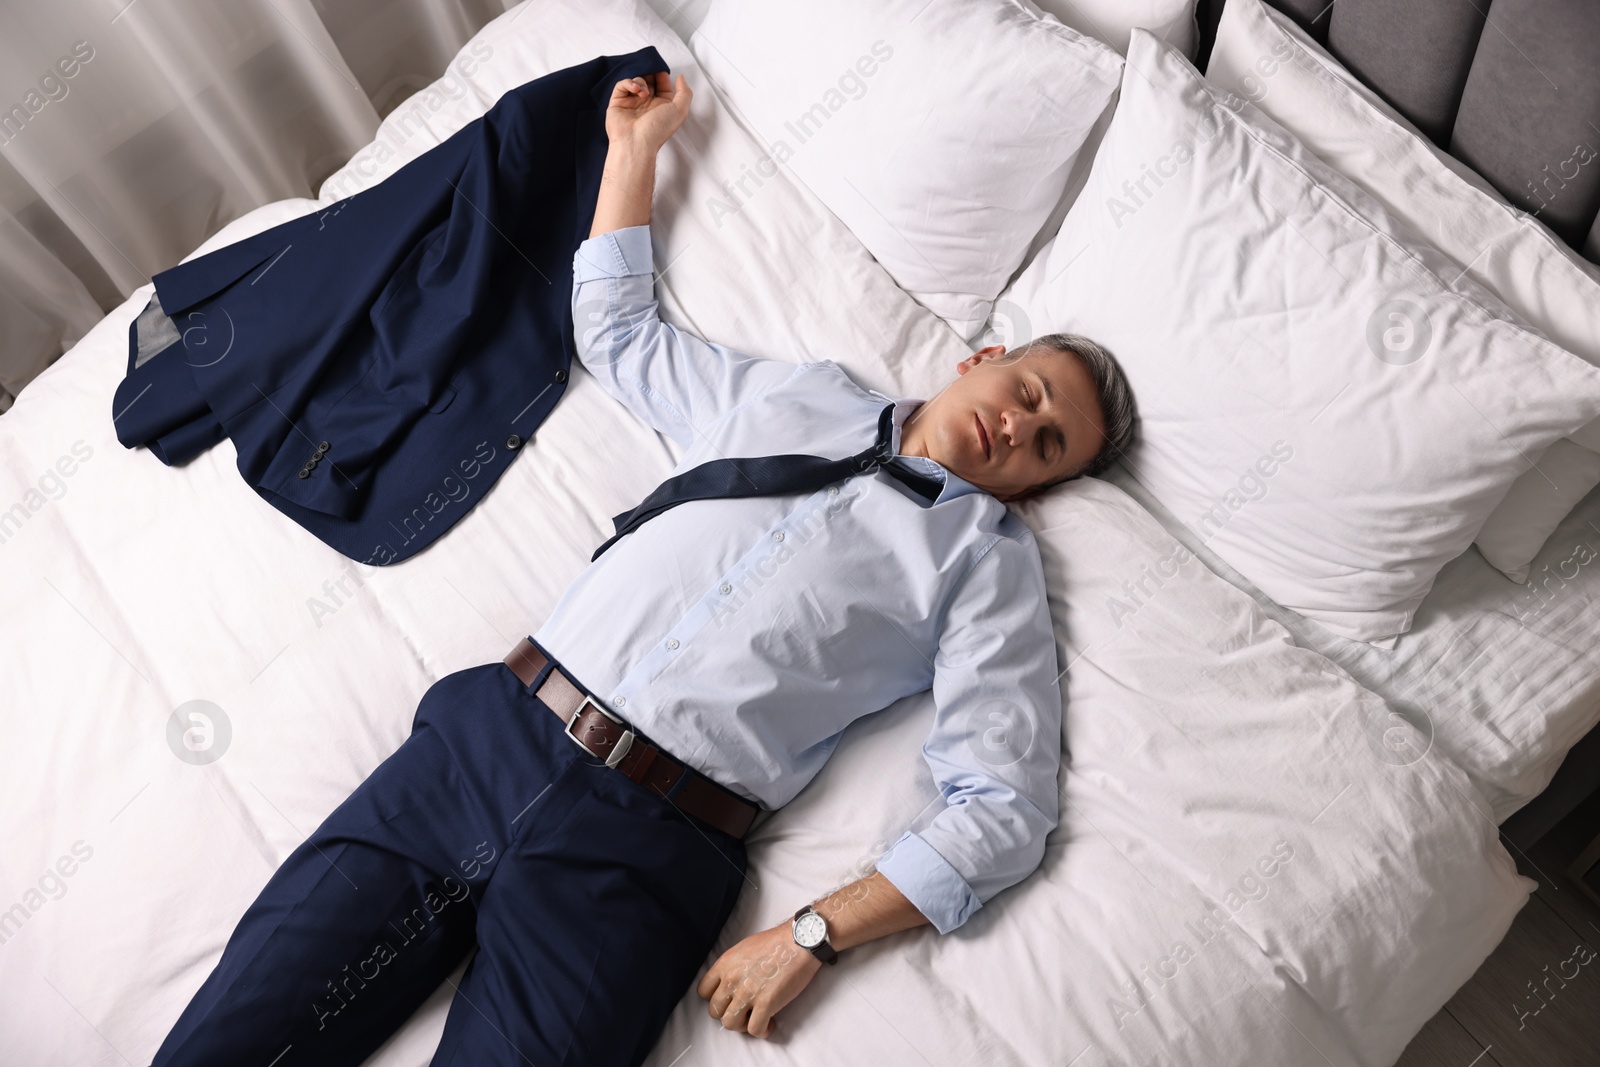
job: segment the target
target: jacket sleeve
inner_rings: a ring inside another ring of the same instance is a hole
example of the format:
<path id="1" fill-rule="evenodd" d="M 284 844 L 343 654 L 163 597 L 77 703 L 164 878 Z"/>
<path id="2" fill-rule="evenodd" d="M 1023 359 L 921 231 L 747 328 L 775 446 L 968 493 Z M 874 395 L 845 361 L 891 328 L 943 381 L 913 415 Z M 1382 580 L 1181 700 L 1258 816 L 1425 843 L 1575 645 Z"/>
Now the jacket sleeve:
<path id="1" fill-rule="evenodd" d="M 578 356 L 604 389 L 643 421 L 686 448 L 713 423 L 743 403 L 792 376 L 796 364 L 750 356 L 704 340 L 660 320 L 655 295 L 649 225 L 637 225 L 587 238 L 579 247 L 574 259 L 573 318 Z"/>
<path id="2" fill-rule="evenodd" d="M 922 752 L 946 804 L 925 828 L 906 831 L 876 863 L 879 869 L 944 935 L 962 924 L 986 901 L 1035 870 L 1043 858 L 1046 836 L 1058 824 L 1058 773 L 1061 761 L 1061 703 L 1053 627 L 1050 619 L 1041 564 L 1030 530 L 1017 539 L 999 537 L 968 571 L 947 612 L 934 663 L 935 722 Z"/>

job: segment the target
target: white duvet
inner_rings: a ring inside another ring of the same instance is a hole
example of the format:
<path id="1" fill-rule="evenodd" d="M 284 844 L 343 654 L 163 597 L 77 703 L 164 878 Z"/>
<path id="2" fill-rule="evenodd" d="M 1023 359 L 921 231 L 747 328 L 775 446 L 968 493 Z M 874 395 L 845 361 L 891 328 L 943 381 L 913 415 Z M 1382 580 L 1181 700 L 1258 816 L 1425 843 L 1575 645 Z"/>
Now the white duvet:
<path id="1" fill-rule="evenodd" d="M 1593 491 L 1564 519 L 1534 559 L 1527 583 L 1512 583 L 1473 547 L 1445 565 L 1409 629 L 1391 651 L 1337 636 L 1269 599 L 1203 543 L 1118 464 L 1105 477 L 1129 492 L 1213 571 L 1255 598 L 1265 613 L 1294 633 L 1297 642 L 1328 657 L 1385 700 L 1409 725 L 1409 736 L 1390 735 L 1399 759 L 1433 747 L 1466 772 L 1483 798 L 1485 813 L 1499 824 L 1546 789 L 1570 749 L 1600 722 L 1600 648 L 1591 636 L 1600 630 L 1600 490 Z"/>
<path id="2" fill-rule="evenodd" d="M 264 503 L 239 478 L 226 442 L 179 470 L 116 444 L 109 403 L 125 368 L 127 325 L 150 295 L 145 286 L 24 391 L 0 424 L 0 508 L 24 507 L 0 543 L 0 578 L 12 609 L 0 617 L 0 729 L 0 1063 L 144 1064 L 217 959 L 234 923 L 282 858 L 406 736 L 420 694 L 442 674 L 499 658 L 546 613 L 620 512 L 671 470 L 675 452 L 578 373 L 561 404 L 482 505 L 428 552 L 391 569 L 349 563 Z M 1247 596 L 1189 559 L 1146 511 L 1109 483 L 1083 481 L 1023 509 L 1041 543 L 1058 633 L 1072 762 L 1063 775 L 1063 816 L 1040 871 L 945 938 L 926 928 L 854 950 L 779 1017 L 783 1035 L 769 1044 L 720 1032 L 689 992 L 650 1060 L 657 1067 L 681 1063 L 1387 1064 L 1498 942 L 1527 894 L 1465 774 L 1434 753 L 1401 765 L 1390 756 L 1388 709 L 1322 656 L 1299 647 Z M 833 217 L 781 173 L 730 214 L 709 209 L 720 181 L 760 151 L 732 121 L 678 39 L 642 5 L 544 2 L 511 10 L 480 33 L 470 88 L 353 162 L 369 184 L 457 128 L 507 88 L 572 62 L 652 44 L 697 87 L 696 111 L 662 157 L 654 222 L 663 317 L 732 346 L 793 361 L 833 357 L 871 388 L 931 394 L 967 353 L 959 338 L 900 291 Z M 751 836 L 752 877 L 718 949 L 869 868 L 875 856 L 938 798 L 918 750 L 934 709 L 925 693 L 857 725 L 813 785 Z M 372 1060 L 393 1067 L 426 1063 L 448 1008 L 448 985 Z M 320 206 L 306 199 L 259 208 L 206 243 L 207 250 Z M 210 737 L 173 730 L 175 710 L 205 700 Z M 1116 605 L 1127 581 L 1156 590 L 1131 613 Z"/>

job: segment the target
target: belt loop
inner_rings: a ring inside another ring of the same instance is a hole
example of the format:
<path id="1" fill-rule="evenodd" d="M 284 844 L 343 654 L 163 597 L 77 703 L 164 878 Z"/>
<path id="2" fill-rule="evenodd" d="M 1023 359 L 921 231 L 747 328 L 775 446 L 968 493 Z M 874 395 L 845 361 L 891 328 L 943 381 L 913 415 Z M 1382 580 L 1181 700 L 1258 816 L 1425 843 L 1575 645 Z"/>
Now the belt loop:
<path id="1" fill-rule="evenodd" d="M 545 666 L 540 669 L 535 676 L 531 684 L 526 687 L 526 690 L 529 695 L 535 694 L 548 678 L 551 672 L 554 668 L 554 662 L 547 660 Z"/>
<path id="2" fill-rule="evenodd" d="M 637 783 L 643 783 L 655 761 L 657 750 L 657 746 L 649 745 L 641 748 L 642 756 L 637 764 L 628 775 Z"/>
<path id="3" fill-rule="evenodd" d="M 544 683 L 557 666 L 555 658 L 529 635 L 525 640 L 544 657 L 547 663 L 537 672 L 533 684 L 529 687 L 529 694 L 536 692 Z"/>
<path id="4" fill-rule="evenodd" d="M 530 681 L 524 683 L 526 694 L 533 695 L 548 677 L 555 664 L 554 659 L 532 639 L 529 635 L 517 643 L 504 661 L 518 677 L 519 682 L 523 682 L 523 667 L 530 664 L 533 659 L 542 657 L 545 661 Z"/>

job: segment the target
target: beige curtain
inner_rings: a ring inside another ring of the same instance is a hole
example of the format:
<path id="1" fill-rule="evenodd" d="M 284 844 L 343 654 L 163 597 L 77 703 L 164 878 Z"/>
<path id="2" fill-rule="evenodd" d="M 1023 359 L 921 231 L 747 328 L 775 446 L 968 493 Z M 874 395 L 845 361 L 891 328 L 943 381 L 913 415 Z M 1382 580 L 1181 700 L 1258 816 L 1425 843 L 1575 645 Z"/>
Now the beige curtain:
<path id="1" fill-rule="evenodd" d="M 513 4 L 504 0 L 0 0 L 0 412 L 9 408 L 15 394 L 152 274 L 170 267 L 220 227 L 261 204 L 289 197 L 314 197 L 319 183 L 373 137 L 380 118 L 414 91 L 432 82 L 477 29 Z"/>

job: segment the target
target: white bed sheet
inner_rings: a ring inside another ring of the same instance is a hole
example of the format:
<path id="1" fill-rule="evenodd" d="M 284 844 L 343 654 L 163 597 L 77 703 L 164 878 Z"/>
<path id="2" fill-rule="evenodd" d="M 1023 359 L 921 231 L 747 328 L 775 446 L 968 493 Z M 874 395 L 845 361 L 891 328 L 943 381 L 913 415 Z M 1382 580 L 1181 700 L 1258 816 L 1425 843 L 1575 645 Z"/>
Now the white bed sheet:
<path id="1" fill-rule="evenodd" d="M 434 548 L 393 569 L 364 568 L 337 555 L 261 501 L 239 478 L 226 442 L 178 470 L 117 445 L 108 415 L 126 360 L 126 327 L 150 295 L 144 286 L 31 385 L 0 424 L 0 505 L 26 501 L 27 518 L 0 545 L 0 575 L 16 609 L 0 617 L 0 673 L 9 683 L 0 771 L 0 1022 L 8 1062 L 144 1063 L 215 962 L 236 920 L 280 861 L 406 736 L 420 694 L 439 676 L 497 658 L 542 618 L 620 512 L 672 469 L 674 452 L 579 373 L 533 443 L 486 500 Z M 1024 512 L 1041 535 L 1061 643 L 1074 763 L 1044 869 L 945 939 L 926 929 L 852 952 L 783 1017 L 787 1038 L 767 1045 L 716 1031 L 690 992 L 650 1061 L 664 1067 L 693 1045 L 697 1063 L 966 1062 L 1386 1063 L 1491 950 L 1527 894 L 1459 770 L 1434 756 L 1400 768 L 1374 757 L 1369 723 L 1380 707 L 1328 661 L 1297 648 L 1244 596 L 1193 564 L 1131 627 L 1093 609 L 1129 568 L 1172 547 L 1153 521 L 1110 485 L 1088 481 Z M 792 181 L 772 179 L 732 217 L 707 211 L 718 182 L 759 151 L 700 77 L 696 112 L 661 160 L 654 225 L 664 318 L 734 346 L 792 361 L 834 357 L 871 387 L 925 396 L 951 375 L 966 346 L 894 285 L 845 229 Z M 718 949 L 853 876 L 939 800 L 917 750 L 933 710 L 926 693 L 857 725 L 814 785 L 752 835 L 752 877 Z M 505 89 L 574 61 L 652 44 L 693 80 L 692 59 L 655 17 L 629 3 L 539 3 L 496 19 L 477 41 L 491 50 L 472 83 L 482 105 Z M 1188 931 L 1282 839 L 1294 855 L 1205 947 Z M 196 699 L 216 705 L 220 758 L 199 767 L 177 759 L 168 728 L 175 708 Z M 472 116 L 464 105 L 429 111 L 432 121 L 353 162 L 374 182 Z M 447 985 L 372 1061 L 395 1066 L 426 1063 L 449 1003 Z M 321 206 L 306 199 L 269 205 L 228 226 L 206 250 Z M 70 876 L 44 876 L 61 856 L 76 856 Z M 1143 1001 L 1120 983 L 1146 981 Z"/>
<path id="2" fill-rule="evenodd" d="M 1473 546 L 1445 566 L 1417 612 L 1412 627 L 1390 651 L 1341 638 L 1273 601 L 1203 545 L 1203 540 L 1162 506 L 1119 463 L 1105 476 L 1133 496 L 1212 570 L 1255 598 L 1267 615 L 1293 632 L 1296 641 L 1337 663 L 1409 721 L 1417 738 L 1394 736 L 1398 760 L 1434 744 L 1471 777 L 1496 823 L 1502 822 L 1545 789 L 1570 748 L 1600 721 L 1600 591 L 1600 490 L 1590 493 L 1567 517 L 1534 560 L 1528 582 L 1517 584 L 1491 566 Z"/>

